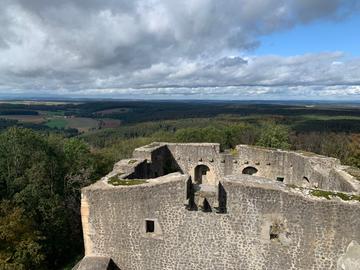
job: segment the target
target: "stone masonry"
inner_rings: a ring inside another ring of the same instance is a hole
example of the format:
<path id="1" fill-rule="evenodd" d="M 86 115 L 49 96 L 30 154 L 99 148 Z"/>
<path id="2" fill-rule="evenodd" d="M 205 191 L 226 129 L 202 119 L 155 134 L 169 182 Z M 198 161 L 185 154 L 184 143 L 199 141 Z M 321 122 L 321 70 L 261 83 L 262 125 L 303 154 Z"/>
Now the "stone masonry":
<path id="1" fill-rule="evenodd" d="M 80 270 L 91 269 L 151 270 L 234 269 L 255 269 L 287 270 L 291 269 L 316 270 L 360 270 L 360 182 L 349 167 L 341 165 L 337 159 L 301 152 L 294 152 L 240 145 L 230 152 L 221 152 L 218 144 L 207 143 L 185 144 L 163 143 L 153 143 L 135 150 L 131 159 L 122 160 L 115 164 L 113 171 L 94 184 L 83 189 L 81 208 L 85 248 L 85 257 L 74 269 Z"/>

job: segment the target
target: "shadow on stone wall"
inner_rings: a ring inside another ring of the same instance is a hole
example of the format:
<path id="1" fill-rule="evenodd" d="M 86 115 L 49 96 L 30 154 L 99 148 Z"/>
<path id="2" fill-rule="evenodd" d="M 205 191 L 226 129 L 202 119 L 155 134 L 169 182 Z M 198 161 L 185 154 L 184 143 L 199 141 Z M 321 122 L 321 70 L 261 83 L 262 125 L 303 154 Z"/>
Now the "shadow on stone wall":
<path id="1" fill-rule="evenodd" d="M 121 270 L 114 262 L 111 258 L 108 269 L 106 270 Z"/>
<path id="2" fill-rule="evenodd" d="M 166 145 L 158 148 L 154 150 L 151 154 L 151 161 L 147 160 L 139 164 L 135 167 L 134 172 L 127 177 L 129 179 L 144 179 L 155 178 L 166 175 L 172 173 L 177 172 L 184 173 L 179 165 Z"/>
<path id="3" fill-rule="evenodd" d="M 74 270 L 121 270 L 114 262 L 111 258 L 107 257 L 90 256 L 86 256 L 77 264 L 71 269 Z"/>
<path id="4" fill-rule="evenodd" d="M 227 213 L 227 193 L 225 189 L 221 183 L 222 182 L 219 182 L 218 187 L 218 198 L 219 204 L 218 209 L 218 213 Z"/>
<path id="5" fill-rule="evenodd" d="M 189 203 L 185 204 L 185 208 L 190 211 L 197 211 L 198 209 L 198 208 L 195 202 L 195 188 L 193 183 L 191 177 L 187 180 L 186 185 L 186 198 L 188 202 Z"/>
<path id="6" fill-rule="evenodd" d="M 186 194 L 187 204 L 185 204 L 185 208 L 190 211 L 196 211 L 200 210 L 204 212 L 213 212 L 212 208 L 216 210 L 215 212 L 219 214 L 227 213 L 227 193 L 220 181 L 217 187 L 213 191 L 209 190 L 204 191 L 201 185 L 192 182 L 191 178 L 189 178 L 186 184 Z M 201 200 L 198 199 L 201 198 Z"/>

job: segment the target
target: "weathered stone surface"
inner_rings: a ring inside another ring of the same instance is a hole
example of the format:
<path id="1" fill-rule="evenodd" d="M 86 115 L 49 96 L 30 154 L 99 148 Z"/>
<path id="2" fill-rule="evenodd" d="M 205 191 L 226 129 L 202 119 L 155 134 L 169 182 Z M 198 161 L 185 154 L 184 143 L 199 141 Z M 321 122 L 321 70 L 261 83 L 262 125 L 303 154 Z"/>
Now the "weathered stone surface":
<path id="1" fill-rule="evenodd" d="M 360 246 L 356 241 L 352 241 L 349 245 L 346 250 L 346 253 L 342 255 L 339 259 L 337 264 L 338 270 L 359 270 L 360 268 Z"/>
<path id="2" fill-rule="evenodd" d="M 241 174 L 244 169 L 250 166 L 254 167 L 259 171 L 255 175 L 275 180 L 279 177 L 284 177 L 284 183 L 307 187 L 318 188 L 329 190 L 338 190 L 350 192 L 359 190 L 359 181 L 344 171 L 338 159 L 317 155 L 312 153 L 287 151 L 274 149 L 269 149 L 245 145 L 238 145 L 236 148 L 238 155 L 236 158 L 247 162 L 241 166 L 236 166 L 232 173 L 235 174 Z"/>
<path id="3" fill-rule="evenodd" d="M 335 159 L 291 152 L 242 146 L 237 147 L 238 155 L 233 156 L 220 152 L 219 144 L 175 144 L 157 143 L 134 150 L 134 162 L 125 161 L 117 163 L 113 172 L 96 183 L 82 190 L 82 219 L 87 257 L 99 256 L 111 258 L 123 270 L 174 269 L 255 269 L 278 270 L 298 269 L 309 270 L 351 270 L 359 268 L 343 268 L 354 262 L 358 252 L 355 244 L 348 246 L 351 241 L 360 242 L 360 202 L 356 200 L 343 201 L 338 198 L 329 199 L 312 196 L 306 186 L 313 186 L 315 182 L 324 189 L 358 192 L 356 184 L 343 170 L 339 162 Z M 147 183 L 131 186 L 112 186 L 107 182 L 109 177 L 125 169 L 127 176 L 147 178 Z M 194 184 L 197 165 L 207 166 L 209 170 L 201 170 L 199 183 Z M 257 172 L 253 175 L 241 174 L 246 166 L 256 166 Z M 297 185 L 305 188 L 293 188 L 286 184 Z M 204 204 L 208 204 L 211 211 L 205 211 Z M 283 182 L 276 181 L 276 177 L 284 177 Z M 200 207 L 189 207 L 191 199 L 193 204 Z"/>

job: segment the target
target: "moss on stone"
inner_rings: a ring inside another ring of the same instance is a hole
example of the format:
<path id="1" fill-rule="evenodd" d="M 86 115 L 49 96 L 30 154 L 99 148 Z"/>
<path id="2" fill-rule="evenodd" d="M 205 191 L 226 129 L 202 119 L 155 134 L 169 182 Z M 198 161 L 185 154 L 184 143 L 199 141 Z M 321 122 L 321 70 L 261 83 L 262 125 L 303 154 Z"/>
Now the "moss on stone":
<path id="1" fill-rule="evenodd" d="M 310 195 L 318 197 L 322 197 L 328 199 L 326 200 L 331 200 L 332 198 L 337 197 L 345 201 L 359 201 L 360 203 L 360 196 L 358 195 L 348 194 L 340 192 L 329 191 L 317 189 L 309 189 L 302 187 L 297 186 L 293 184 L 287 184 L 286 186 L 290 188 L 305 190 L 310 190 Z"/>
<path id="2" fill-rule="evenodd" d="M 230 149 L 230 153 L 233 157 L 237 157 L 239 155 L 239 151 L 236 149 Z"/>
<path id="3" fill-rule="evenodd" d="M 154 143 L 151 143 L 142 147 L 146 148 L 152 148 L 160 146 L 161 144 L 156 142 L 152 142 Z"/>
<path id="4" fill-rule="evenodd" d="M 318 154 L 311 152 L 301 150 L 297 150 L 296 152 L 304 156 L 310 157 L 314 157 L 319 156 Z"/>
<path id="5" fill-rule="evenodd" d="M 118 174 L 113 176 L 108 179 L 108 183 L 114 185 L 114 186 L 123 185 L 127 186 L 132 185 L 136 185 L 140 184 L 147 183 L 147 181 L 143 179 L 126 179 L 120 178 L 121 174 Z"/>
<path id="6" fill-rule="evenodd" d="M 325 198 L 329 200 L 334 197 L 337 197 L 345 201 L 359 201 L 360 203 L 360 196 L 356 195 L 348 194 L 340 192 L 336 192 L 321 190 L 315 189 L 317 190 L 312 190 L 311 189 L 310 194 L 317 197 L 321 197 Z"/>
<path id="7" fill-rule="evenodd" d="M 129 159 L 128 164 L 133 164 L 137 162 L 137 160 L 133 159 L 131 160 L 130 161 Z"/>
<path id="8" fill-rule="evenodd" d="M 272 151 L 277 150 L 277 148 L 269 147 L 267 147 L 259 145 L 251 145 L 252 148 L 264 150 L 274 150 Z"/>
<path id="9" fill-rule="evenodd" d="M 287 187 L 292 188 L 298 188 L 302 189 L 302 187 L 300 187 L 294 184 L 286 184 Z"/>
<path id="10" fill-rule="evenodd" d="M 126 186 L 137 185 L 147 183 L 147 181 L 143 179 L 121 179 L 113 177 L 109 179 L 108 183 L 113 185 L 116 186 L 123 185 L 121 186 Z"/>

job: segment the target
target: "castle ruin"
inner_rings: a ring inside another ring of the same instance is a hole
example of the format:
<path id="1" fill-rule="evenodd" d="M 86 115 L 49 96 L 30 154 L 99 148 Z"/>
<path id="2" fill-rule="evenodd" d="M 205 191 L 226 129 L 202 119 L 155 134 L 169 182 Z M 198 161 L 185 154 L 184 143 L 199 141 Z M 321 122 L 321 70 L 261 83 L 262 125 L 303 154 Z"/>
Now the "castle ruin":
<path id="1" fill-rule="evenodd" d="M 113 171 L 94 184 L 82 189 L 81 212 L 86 256 L 73 268 L 79 270 L 100 269 L 142 270 L 243 269 L 260 269 L 283 270 L 296 269 L 311 270 L 351 270 L 360 269 L 360 182 L 353 170 L 340 164 L 339 160 L 310 153 L 277 150 L 239 144 L 234 150 L 221 152 L 219 144 L 209 143 L 153 143 L 134 150 L 132 159 L 124 159 L 115 164 Z"/>

